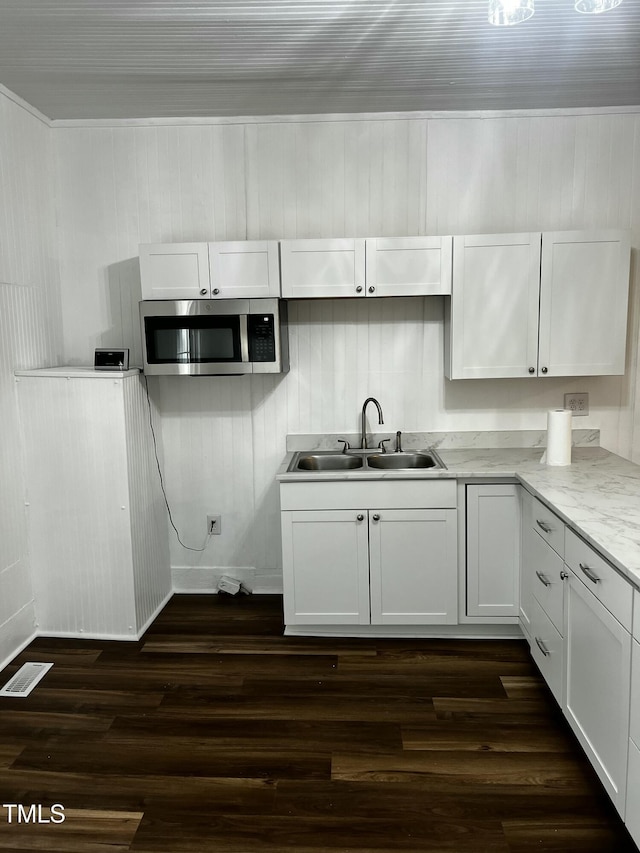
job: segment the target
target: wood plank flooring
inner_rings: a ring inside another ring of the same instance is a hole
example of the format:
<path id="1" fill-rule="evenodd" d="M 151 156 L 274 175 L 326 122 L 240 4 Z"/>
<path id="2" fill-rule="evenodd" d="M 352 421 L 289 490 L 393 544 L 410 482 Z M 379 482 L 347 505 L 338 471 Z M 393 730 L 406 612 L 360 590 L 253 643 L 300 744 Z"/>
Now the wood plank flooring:
<path id="1" fill-rule="evenodd" d="M 175 596 L 138 644 L 38 639 L 0 675 L 2 685 L 25 660 L 53 661 L 55 665 L 27 699 L 0 699 L 0 804 L 42 805 L 45 819 L 53 803 L 65 806 L 65 823 L 19 823 L 0 807 L 0 851 L 46 851 L 50 853 L 186 853 L 193 850 L 220 853 L 434 853 L 528 853 L 532 851 L 582 851 L 624 853 L 636 850 L 531 661 L 524 641 L 348 640 L 282 637 L 282 602 L 278 596 Z"/>

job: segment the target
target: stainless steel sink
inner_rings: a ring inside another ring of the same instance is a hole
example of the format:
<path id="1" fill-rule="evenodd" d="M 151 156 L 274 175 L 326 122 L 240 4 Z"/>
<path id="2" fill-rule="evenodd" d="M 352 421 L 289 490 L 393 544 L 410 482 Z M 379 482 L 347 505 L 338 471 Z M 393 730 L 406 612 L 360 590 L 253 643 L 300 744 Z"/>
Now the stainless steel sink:
<path id="1" fill-rule="evenodd" d="M 418 452 L 395 452 L 385 453 L 373 450 L 352 450 L 347 452 L 325 451 L 306 452 L 302 451 L 295 454 L 288 468 L 288 472 L 303 471 L 329 472 L 334 471 L 354 471 L 393 470 L 442 469 L 446 467 L 434 451 Z"/>
<path id="2" fill-rule="evenodd" d="M 361 456 L 356 456 L 347 454 L 330 452 L 317 452 L 315 453 L 300 453 L 295 456 L 292 462 L 293 468 L 290 466 L 289 470 L 333 471 L 357 469 L 363 467 L 363 460 Z"/>
<path id="3" fill-rule="evenodd" d="M 431 452 L 396 452 L 392 453 L 376 453 L 372 454 L 367 457 L 367 465 L 372 468 L 381 469 L 403 470 L 412 469 L 440 468 L 444 467 L 442 463 L 436 455 Z"/>

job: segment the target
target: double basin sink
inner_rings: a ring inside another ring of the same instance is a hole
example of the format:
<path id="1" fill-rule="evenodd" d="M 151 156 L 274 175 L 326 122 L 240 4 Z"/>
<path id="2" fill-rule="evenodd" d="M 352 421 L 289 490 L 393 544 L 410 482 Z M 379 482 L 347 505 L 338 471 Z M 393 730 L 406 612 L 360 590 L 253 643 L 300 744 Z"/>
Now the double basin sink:
<path id="1" fill-rule="evenodd" d="M 298 471 L 310 471 L 323 472 L 340 471 L 395 470 L 402 471 L 422 469 L 444 469 L 445 466 L 434 451 L 383 452 L 376 450 L 350 450 L 346 452 L 326 451 L 300 451 L 295 454 L 287 470 L 291 472 Z"/>

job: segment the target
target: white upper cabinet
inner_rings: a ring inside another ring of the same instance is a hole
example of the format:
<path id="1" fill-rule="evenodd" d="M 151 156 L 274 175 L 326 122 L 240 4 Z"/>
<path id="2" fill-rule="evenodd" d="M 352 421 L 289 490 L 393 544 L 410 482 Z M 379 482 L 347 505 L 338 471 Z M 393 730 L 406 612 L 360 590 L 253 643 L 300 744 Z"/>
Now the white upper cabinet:
<path id="1" fill-rule="evenodd" d="M 209 256 L 207 243 L 172 243 L 170 244 L 141 244 L 139 248 L 142 299 L 166 300 L 206 298 L 210 295 Z"/>
<path id="2" fill-rule="evenodd" d="M 449 294 L 451 290 L 451 237 L 401 237 L 393 238 L 286 240 L 281 242 L 282 296 L 290 298 L 404 296 Z"/>
<path id="3" fill-rule="evenodd" d="M 147 244 L 140 245 L 140 258 L 142 299 L 212 299 L 265 298 L 280 297 L 278 241 L 227 241 L 206 243 Z"/>
<path id="4" fill-rule="evenodd" d="M 352 297 L 365 295 L 365 239 L 335 239 L 283 240 L 280 244 L 280 250 L 282 285 L 282 296 L 286 298 L 331 297 Z"/>
<path id="5" fill-rule="evenodd" d="M 585 375 L 622 375 L 625 368 L 626 330 L 630 259 L 629 233 L 617 231 L 594 231 L 590 232 L 551 232 L 542 234 L 542 253 L 540 299 L 539 371 L 550 376 Z"/>
<path id="6" fill-rule="evenodd" d="M 209 243 L 209 260 L 212 298 L 272 298 L 280 296 L 280 286 L 278 252 L 278 241 L 234 241 Z"/>
<path id="7" fill-rule="evenodd" d="M 501 378 L 535 376 L 609 375 L 624 373 L 624 362 L 630 255 L 629 235 L 620 231 L 593 231 L 589 232 L 558 232 L 454 237 L 452 299 L 445 312 L 446 334 L 445 370 L 448 378 Z"/>
<path id="8" fill-rule="evenodd" d="M 449 295 L 451 291 L 452 237 L 405 237 L 403 238 L 366 238 L 366 285 L 367 295 L 385 296 L 438 295 Z"/>
<path id="9" fill-rule="evenodd" d="M 450 349 L 446 374 L 449 379 L 521 377 L 528 375 L 532 366 L 535 374 L 537 362 L 538 312 L 540 268 L 540 232 L 513 234 L 453 237 L 453 277 L 451 305 L 446 307 Z"/>

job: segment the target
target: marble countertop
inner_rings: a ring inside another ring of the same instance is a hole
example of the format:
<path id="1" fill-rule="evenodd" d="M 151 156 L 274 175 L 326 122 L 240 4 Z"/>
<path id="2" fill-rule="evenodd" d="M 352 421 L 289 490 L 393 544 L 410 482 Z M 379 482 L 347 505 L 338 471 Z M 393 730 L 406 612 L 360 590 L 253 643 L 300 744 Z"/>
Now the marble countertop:
<path id="1" fill-rule="evenodd" d="M 588 434 L 584 439 L 585 446 L 573 446 L 572 464 L 565 467 L 552 467 L 541 463 L 544 445 L 521 447 L 447 447 L 440 443 L 435 447 L 447 470 L 363 472 L 286 472 L 295 449 L 312 449 L 307 442 L 306 448 L 296 447 L 295 441 L 288 445 L 290 449 L 278 472 L 277 479 L 281 482 L 297 482 L 305 480 L 418 479 L 452 478 L 469 480 L 514 479 L 546 504 L 574 530 L 593 546 L 636 586 L 640 588 L 640 466 L 597 446 L 591 446 L 591 438 Z M 421 449 L 408 442 L 404 449 Z M 422 449 L 434 447 L 434 443 L 422 445 Z M 319 441 L 313 449 L 322 449 Z"/>

